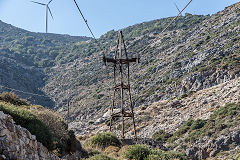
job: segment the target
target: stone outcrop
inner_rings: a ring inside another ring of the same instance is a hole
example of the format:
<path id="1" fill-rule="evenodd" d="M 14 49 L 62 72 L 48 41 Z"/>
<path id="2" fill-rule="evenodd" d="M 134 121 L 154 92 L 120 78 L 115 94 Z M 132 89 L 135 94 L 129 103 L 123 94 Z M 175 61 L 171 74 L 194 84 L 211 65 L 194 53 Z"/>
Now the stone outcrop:
<path id="1" fill-rule="evenodd" d="M 140 109 L 136 111 L 136 119 L 139 120 L 143 119 L 149 115 L 151 116 L 148 122 L 144 122 L 147 124 L 140 123 L 139 125 L 143 128 L 139 133 L 139 136 L 144 137 L 151 137 L 154 132 L 161 129 L 165 130 L 172 133 L 176 131 L 176 130 L 182 123 L 186 121 L 190 118 L 197 119 L 208 119 L 213 112 L 220 107 L 225 105 L 229 103 L 235 103 L 239 102 L 240 98 L 240 78 L 229 81 L 213 87 L 199 91 L 187 97 L 180 99 L 175 99 L 168 101 L 161 101 L 151 104 L 153 105 L 148 106 L 146 110 L 142 111 Z"/>
<path id="2" fill-rule="evenodd" d="M 21 160 L 61 160 L 57 156 L 47 150 L 48 149 L 41 144 L 41 143 L 36 140 L 36 136 L 31 134 L 28 130 L 20 126 L 21 125 L 16 125 L 14 121 L 10 115 L 4 114 L 1 110 L 0 113 L 0 160 L 16 159 Z"/>
<path id="3" fill-rule="evenodd" d="M 230 151 L 234 153 L 234 150 L 239 150 L 240 148 L 240 128 L 236 128 L 236 131 L 234 131 L 227 134 L 229 135 L 219 135 L 217 138 L 213 139 L 207 140 L 203 143 L 197 143 L 197 142 L 190 148 L 186 149 L 186 155 L 190 158 L 194 160 L 203 159 L 205 159 L 209 157 L 214 157 L 219 153 L 222 151 L 226 151 L 230 152 Z M 231 144 L 235 144 L 237 146 L 233 148 L 235 149 L 229 149 L 229 147 Z M 224 159 L 224 157 L 217 157 L 220 159 Z M 234 156 L 231 158 L 234 158 L 235 154 L 231 155 Z"/>

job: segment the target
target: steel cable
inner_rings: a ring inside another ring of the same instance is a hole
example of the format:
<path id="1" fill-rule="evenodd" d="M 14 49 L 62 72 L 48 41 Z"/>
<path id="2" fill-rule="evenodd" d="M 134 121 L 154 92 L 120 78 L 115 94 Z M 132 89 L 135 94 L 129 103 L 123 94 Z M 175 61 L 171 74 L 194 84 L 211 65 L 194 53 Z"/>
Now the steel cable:
<path id="1" fill-rule="evenodd" d="M 171 25 L 182 13 L 189 5 L 193 0 L 189 0 L 191 1 L 180 11 L 182 12 L 178 12 L 180 13 L 176 16 L 174 18 L 161 32 L 160 34 L 166 31 Z M 153 43 L 149 43 L 151 44 L 147 46 L 139 53 L 142 53 L 148 49 L 151 45 L 155 45 L 158 39 L 159 38 L 155 39 L 151 42 L 155 42 Z"/>

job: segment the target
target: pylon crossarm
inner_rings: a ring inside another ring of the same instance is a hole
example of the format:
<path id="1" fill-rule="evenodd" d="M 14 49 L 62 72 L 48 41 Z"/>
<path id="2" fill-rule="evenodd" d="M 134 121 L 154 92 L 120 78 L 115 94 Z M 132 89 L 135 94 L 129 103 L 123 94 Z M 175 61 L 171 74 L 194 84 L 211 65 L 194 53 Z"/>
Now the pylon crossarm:
<path id="1" fill-rule="evenodd" d="M 130 89 L 130 86 L 129 85 L 121 84 L 123 85 L 120 84 L 118 85 L 117 85 L 113 88 L 116 90 L 118 90 L 122 88 L 123 89 Z"/>
<path id="2" fill-rule="evenodd" d="M 121 117 L 122 116 L 122 112 L 121 111 L 116 113 L 115 113 L 111 115 L 112 118 L 117 117 Z M 123 117 L 133 117 L 133 113 L 129 113 L 124 111 L 123 113 Z"/>
<path id="3" fill-rule="evenodd" d="M 139 60 L 139 58 L 124 59 L 119 59 L 109 58 L 103 57 L 103 60 L 105 64 L 109 62 L 111 63 L 118 64 L 128 64 L 132 62 L 138 62 Z"/>

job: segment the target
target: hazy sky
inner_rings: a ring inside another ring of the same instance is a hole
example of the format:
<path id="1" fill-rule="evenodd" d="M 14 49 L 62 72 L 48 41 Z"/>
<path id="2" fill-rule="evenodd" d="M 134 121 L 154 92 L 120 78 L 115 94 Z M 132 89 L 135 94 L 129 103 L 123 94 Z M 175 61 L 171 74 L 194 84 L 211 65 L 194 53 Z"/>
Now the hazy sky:
<path id="1" fill-rule="evenodd" d="M 174 1 L 178 6 L 181 9 L 187 4 L 189 0 L 76 0 L 80 7 L 95 35 L 98 37 L 103 34 L 112 29 L 117 30 L 134 24 L 170 16 L 175 16 L 178 11 L 174 5 Z M 0 0 L 0 20 L 18 27 L 35 32 L 45 32 L 45 7 L 32 3 L 28 0 Z M 54 18 L 54 20 L 49 18 L 49 32 L 74 35 L 81 35 L 90 36 L 90 35 L 75 6 L 73 0 L 54 0 L 50 5 Z M 240 0 L 194 0 L 185 11 L 184 13 L 201 14 L 212 14 L 217 12 L 234 3 L 238 2 Z M 49 1 L 47 0 L 34 0 L 39 2 L 46 3 Z"/>

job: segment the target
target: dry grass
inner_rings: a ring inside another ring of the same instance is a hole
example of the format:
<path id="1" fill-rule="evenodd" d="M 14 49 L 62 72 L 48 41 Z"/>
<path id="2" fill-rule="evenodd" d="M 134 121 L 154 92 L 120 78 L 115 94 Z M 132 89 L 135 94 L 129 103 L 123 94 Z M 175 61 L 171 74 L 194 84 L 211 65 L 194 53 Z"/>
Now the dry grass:
<path id="1" fill-rule="evenodd" d="M 39 120 L 41 120 L 52 132 L 56 137 L 67 137 L 68 135 L 67 125 L 64 121 L 62 117 L 61 117 L 56 113 L 49 109 L 47 109 L 41 106 L 36 105 L 32 105 L 30 106 L 25 106 L 28 110 L 37 116 Z"/>
<path id="2" fill-rule="evenodd" d="M 109 156 L 118 159 L 116 158 L 120 158 L 121 155 L 118 153 L 120 149 L 119 147 L 114 146 L 110 146 L 106 148 L 105 147 L 104 153 Z"/>

